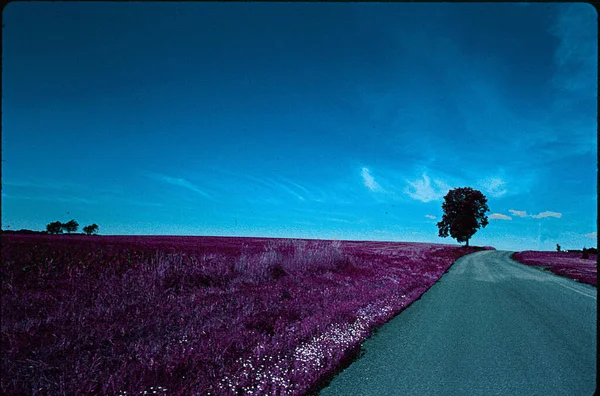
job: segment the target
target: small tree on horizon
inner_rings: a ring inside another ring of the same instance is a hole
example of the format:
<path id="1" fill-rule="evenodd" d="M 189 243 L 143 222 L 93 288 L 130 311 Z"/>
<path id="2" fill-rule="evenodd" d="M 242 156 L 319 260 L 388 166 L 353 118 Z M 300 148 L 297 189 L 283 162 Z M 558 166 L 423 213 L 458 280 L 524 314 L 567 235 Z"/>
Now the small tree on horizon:
<path id="1" fill-rule="evenodd" d="M 88 235 L 94 234 L 98 232 L 99 227 L 96 223 L 83 227 L 83 231 Z"/>
<path id="2" fill-rule="evenodd" d="M 439 230 L 439 236 L 444 238 L 450 235 L 460 243 L 465 242 L 467 248 L 469 245 L 469 240 L 476 232 L 480 227 L 484 227 L 488 225 L 488 219 L 485 213 L 489 211 L 487 204 L 487 198 L 480 192 L 469 187 L 451 189 L 444 198 L 444 202 L 442 208 L 444 213 L 441 221 L 437 223 Z"/>
<path id="3" fill-rule="evenodd" d="M 560 244 L 556 244 L 556 248 L 557 252 L 561 252 L 561 248 Z"/>
<path id="4" fill-rule="evenodd" d="M 67 233 L 76 232 L 79 226 L 78 222 L 73 219 L 68 222 L 63 224 L 62 225 L 63 230 L 67 231 Z"/>
<path id="5" fill-rule="evenodd" d="M 60 221 L 56 221 L 48 224 L 47 223 L 46 230 L 49 234 L 58 234 L 63 232 L 63 225 Z"/>

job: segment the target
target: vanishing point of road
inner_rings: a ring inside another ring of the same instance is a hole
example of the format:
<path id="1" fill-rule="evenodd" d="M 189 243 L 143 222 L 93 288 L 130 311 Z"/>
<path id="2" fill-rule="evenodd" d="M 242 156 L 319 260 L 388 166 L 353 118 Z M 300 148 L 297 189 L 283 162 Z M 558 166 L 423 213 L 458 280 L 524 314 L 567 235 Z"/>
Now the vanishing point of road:
<path id="1" fill-rule="evenodd" d="M 337 376 L 319 393 L 323 396 L 338 395 L 445 395 L 544 395 L 592 396 L 596 390 L 597 322 L 597 288 L 514 262 L 507 251 L 483 251 L 465 256 L 457 261 L 445 275 L 418 300 L 384 326 L 363 344 L 365 354 Z"/>

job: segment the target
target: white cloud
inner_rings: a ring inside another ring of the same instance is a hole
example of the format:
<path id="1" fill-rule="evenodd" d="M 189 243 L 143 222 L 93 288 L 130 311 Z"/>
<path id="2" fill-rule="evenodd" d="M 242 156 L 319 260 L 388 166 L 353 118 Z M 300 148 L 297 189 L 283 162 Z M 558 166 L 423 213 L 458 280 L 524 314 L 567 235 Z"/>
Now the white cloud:
<path id="1" fill-rule="evenodd" d="M 591 233 L 585 234 L 585 236 L 590 238 L 595 239 L 597 238 L 597 232 L 593 232 Z"/>
<path id="2" fill-rule="evenodd" d="M 524 218 L 527 217 L 539 219 L 542 218 L 550 217 L 561 218 L 562 214 L 557 212 L 548 211 L 542 212 L 536 215 L 529 215 L 524 211 L 509 209 L 509 212 L 516 216 Z"/>
<path id="3" fill-rule="evenodd" d="M 489 217 L 490 219 L 507 220 L 512 220 L 512 217 L 502 214 L 496 213 L 492 213 L 494 214 L 490 214 Z"/>
<path id="4" fill-rule="evenodd" d="M 482 188 L 486 194 L 495 197 L 500 197 L 506 194 L 507 192 L 506 188 L 503 188 L 506 186 L 506 182 L 501 179 L 502 178 L 495 177 L 484 180 L 482 183 L 481 181 Z"/>
<path id="5" fill-rule="evenodd" d="M 444 197 L 450 188 L 447 184 L 440 180 L 434 180 L 435 188 L 431 183 L 429 177 L 424 173 L 421 180 L 417 180 L 413 182 L 408 181 L 409 186 L 404 190 L 408 195 L 414 199 L 424 202 L 428 202 L 440 199 Z"/>
<path id="6" fill-rule="evenodd" d="M 369 169 L 365 167 L 363 167 L 361 173 L 362 176 L 364 181 L 365 186 L 369 188 L 370 190 L 375 192 L 380 191 L 381 191 L 381 187 L 380 186 L 374 179 L 370 173 Z"/>
<path id="7" fill-rule="evenodd" d="M 510 209 L 509 208 L 509 212 L 510 212 L 514 215 L 520 217 L 527 217 L 526 211 L 521 211 Z"/>
<path id="8" fill-rule="evenodd" d="M 424 216 L 426 217 L 433 220 L 436 219 L 436 216 L 431 215 L 427 214 Z"/>
<path id="9" fill-rule="evenodd" d="M 540 219 L 538 218 L 552 217 L 561 218 L 562 214 L 557 212 L 546 211 L 535 215 L 531 215 L 531 217 Z"/>

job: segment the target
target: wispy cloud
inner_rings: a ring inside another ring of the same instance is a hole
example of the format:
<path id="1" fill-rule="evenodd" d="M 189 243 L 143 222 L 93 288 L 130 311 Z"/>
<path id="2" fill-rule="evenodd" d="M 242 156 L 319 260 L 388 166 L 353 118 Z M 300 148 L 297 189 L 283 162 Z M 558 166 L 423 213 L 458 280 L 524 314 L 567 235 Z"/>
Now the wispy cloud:
<path id="1" fill-rule="evenodd" d="M 557 212 L 545 211 L 546 212 L 542 212 L 536 215 L 531 215 L 532 218 L 537 218 L 537 219 L 541 218 L 550 217 L 561 218 L 562 214 Z"/>
<path id="2" fill-rule="evenodd" d="M 169 184 L 185 188 L 209 199 L 214 200 L 214 199 L 211 195 L 194 184 L 185 179 L 181 178 L 171 177 L 166 175 L 158 174 L 151 174 L 150 176 L 155 179 L 162 181 Z"/>
<path id="3" fill-rule="evenodd" d="M 72 203 L 95 204 L 99 203 L 95 200 L 92 200 L 75 196 L 58 196 L 56 197 L 44 195 L 36 196 L 14 195 L 10 194 L 2 193 L 2 198 L 22 200 L 36 200 L 40 201 L 61 202 Z"/>
<path id="4" fill-rule="evenodd" d="M 310 195 L 311 193 L 307 188 L 287 178 L 281 177 L 281 179 L 285 181 L 287 183 L 303 191 L 305 194 Z"/>
<path id="5" fill-rule="evenodd" d="M 283 190 L 294 196 L 298 199 L 302 201 L 305 201 L 305 198 L 297 192 L 295 191 L 291 188 L 283 183 L 275 181 L 272 182 L 278 187 L 278 188 Z"/>
<path id="6" fill-rule="evenodd" d="M 278 177 L 285 182 L 278 181 L 271 178 L 265 177 L 259 177 L 247 174 L 237 174 L 238 178 L 239 177 L 245 178 L 270 189 L 273 191 L 283 191 L 287 193 L 292 195 L 298 199 L 302 201 L 306 200 L 305 196 L 294 190 L 291 186 L 302 191 L 307 195 L 311 192 L 306 188 L 288 179 L 283 177 Z"/>
<path id="7" fill-rule="evenodd" d="M 278 190 L 278 187 L 274 182 L 267 178 L 261 178 L 248 174 L 241 174 L 236 176 L 248 179 L 254 182 L 263 186 L 264 187 L 270 188 L 274 190 Z"/>
<path id="8" fill-rule="evenodd" d="M 412 198 L 424 202 L 429 202 L 443 198 L 450 188 L 450 186 L 441 180 L 436 179 L 433 181 L 434 187 L 431 182 L 428 176 L 424 172 L 422 179 L 414 181 L 407 181 L 410 187 L 405 188 L 405 192 Z"/>
<path id="9" fill-rule="evenodd" d="M 593 232 L 591 233 L 585 234 L 585 236 L 589 238 L 596 239 L 597 237 L 597 232 Z"/>
<path id="10" fill-rule="evenodd" d="M 58 190 L 67 190 L 80 189 L 84 186 L 77 184 L 68 182 L 54 181 L 50 180 L 44 181 L 18 180 L 2 180 L 2 186 L 12 187 L 27 188 L 41 189 Z"/>
<path id="11" fill-rule="evenodd" d="M 352 222 L 348 220 L 336 218 L 326 218 L 326 220 L 334 222 L 338 222 L 351 224 Z"/>
<path id="12" fill-rule="evenodd" d="M 369 169 L 365 167 L 363 167 L 361 173 L 364 183 L 364 185 L 372 191 L 374 192 L 378 192 L 382 190 L 380 186 L 374 179 L 370 173 Z"/>
<path id="13" fill-rule="evenodd" d="M 559 38 L 560 42 L 554 54 L 555 63 L 558 69 L 554 78 L 554 83 L 564 89 L 588 95 L 592 92 L 589 87 L 593 86 L 597 78 L 597 22 L 597 13 L 590 5 L 583 3 L 578 4 L 562 5 L 555 24 L 550 28 L 550 32 Z"/>
<path id="14" fill-rule="evenodd" d="M 435 220 L 436 218 L 436 216 L 427 214 L 424 216 L 430 219 Z"/>
<path id="15" fill-rule="evenodd" d="M 490 218 L 488 219 L 506 220 L 512 220 L 512 217 L 502 214 L 497 213 L 493 213 L 488 216 Z"/>
<path id="16" fill-rule="evenodd" d="M 505 187 L 507 183 L 499 177 L 494 177 L 485 180 L 480 183 L 482 188 L 486 194 L 497 198 L 507 194 L 507 190 Z"/>
<path id="17" fill-rule="evenodd" d="M 166 206 L 162 203 L 156 202 L 141 201 L 132 199 L 114 198 L 109 201 L 113 204 L 118 203 L 129 205 L 147 207 L 161 207 Z"/>
<path id="18" fill-rule="evenodd" d="M 97 201 L 79 197 L 72 196 L 74 197 L 59 197 L 53 198 L 56 200 L 62 202 L 76 203 L 95 204 L 97 203 Z M 54 199 L 50 197 L 49 200 L 50 200 Z"/>
<path id="19" fill-rule="evenodd" d="M 526 211 L 521 211 L 510 209 L 509 208 L 509 212 L 510 212 L 514 215 L 520 217 L 527 217 L 527 215 Z"/>
<path id="20" fill-rule="evenodd" d="M 554 133 L 560 141 L 565 142 L 559 151 L 567 155 L 574 150 L 579 153 L 595 153 L 597 145 L 597 135 L 591 131 L 596 130 L 597 116 L 595 109 L 597 105 L 597 90 L 590 87 L 597 87 L 598 77 L 598 33 L 597 12 L 590 4 L 582 3 L 560 4 L 555 24 L 548 30 L 559 39 L 559 44 L 554 54 L 555 73 L 551 80 L 555 91 L 554 110 L 551 115 L 556 119 Z"/>

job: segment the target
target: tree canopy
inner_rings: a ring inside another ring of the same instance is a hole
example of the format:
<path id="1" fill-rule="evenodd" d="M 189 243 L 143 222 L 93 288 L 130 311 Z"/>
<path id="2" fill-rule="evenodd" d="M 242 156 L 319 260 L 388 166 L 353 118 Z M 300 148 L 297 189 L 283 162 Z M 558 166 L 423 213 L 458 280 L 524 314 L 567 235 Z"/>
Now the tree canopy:
<path id="1" fill-rule="evenodd" d="M 441 221 L 437 223 L 439 230 L 439 236 L 444 238 L 450 236 L 459 242 L 466 242 L 466 246 L 469 246 L 469 240 L 476 232 L 481 227 L 485 227 L 489 223 L 486 214 L 489 210 L 487 203 L 487 199 L 481 192 L 470 187 L 451 189 L 444 198 L 444 202 L 442 208 L 444 213 Z"/>
<path id="2" fill-rule="evenodd" d="M 47 223 L 46 230 L 49 234 L 55 234 L 62 233 L 63 231 L 63 225 L 60 221 L 56 221 L 48 224 Z"/>
<path id="3" fill-rule="evenodd" d="M 84 227 L 83 226 L 83 231 L 88 235 L 94 234 L 98 232 L 99 226 L 98 225 L 94 223 L 95 224 L 88 225 Z"/>
<path id="4" fill-rule="evenodd" d="M 62 228 L 69 233 L 74 232 L 76 232 L 79 226 L 79 223 L 73 219 L 66 223 L 62 224 Z"/>

